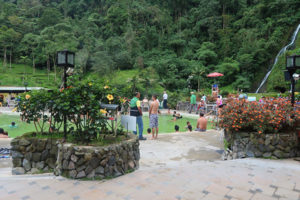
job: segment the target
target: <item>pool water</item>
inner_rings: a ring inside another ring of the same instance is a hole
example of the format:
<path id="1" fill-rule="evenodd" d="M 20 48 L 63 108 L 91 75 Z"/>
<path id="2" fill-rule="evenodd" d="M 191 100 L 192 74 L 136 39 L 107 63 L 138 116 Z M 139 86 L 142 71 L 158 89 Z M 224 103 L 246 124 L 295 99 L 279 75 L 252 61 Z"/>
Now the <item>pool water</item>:
<path id="1" fill-rule="evenodd" d="M 197 120 L 196 118 L 192 118 L 184 117 L 184 115 L 182 119 L 178 119 L 175 121 L 173 121 L 173 117 L 170 115 L 159 115 L 159 133 L 170 133 L 175 132 L 175 125 L 178 125 L 179 127 L 179 131 L 181 132 L 185 132 L 187 131 L 186 126 L 187 128 L 187 122 L 189 121 L 191 124 L 193 128 L 193 130 L 195 129 L 197 124 Z M 149 118 L 148 116 L 144 116 L 143 118 L 144 128 L 143 134 L 147 134 L 147 130 L 149 127 Z M 209 123 L 208 124 L 208 130 L 211 127 Z"/>
<path id="2" fill-rule="evenodd" d="M 25 133 L 35 131 L 35 128 L 33 123 L 27 124 L 29 123 L 23 122 L 22 122 L 19 115 L 12 115 L 0 114 L 0 128 L 2 128 L 7 132 L 8 132 L 9 137 L 11 137 L 13 138 L 21 135 Z M 17 127 L 13 128 L 11 128 L 8 126 L 12 123 L 10 122 L 15 122 Z"/>
<path id="3" fill-rule="evenodd" d="M 0 128 L 2 128 L 6 131 L 8 132 L 9 136 L 14 138 L 15 137 L 19 136 L 25 133 L 35 131 L 35 128 L 33 123 L 27 124 L 29 123 L 23 122 L 21 121 L 19 116 L 18 115 L 14 115 L 0 114 Z M 174 119 L 171 115 L 159 115 L 159 133 L 170 133 L 175 132 L 174 126 L 177 125 L 179 126 L 179 131 L 182 132 L 188 131 L 185 127 L 187 126 L 187 121 L 189 121 L 194 129 L 196 128 L 197 120 L 196 118 L 192 118 L 184 117 L 175 121 L 171 121 Z M 147 134 L 147 130 L 149 127 L 149 119 L 148 115 L 143 117 L 144 129 L 143 134 Z M 16 128 L 11 128 L 8 126 L 12 123 L 10 122 L 15 122 L 17 126 Z M 208 123 L 208 124 L 208 129 L 212 128 L 210 123 Z M 46 124 L 46 128 L 48 126 L 47 122 Z"/>

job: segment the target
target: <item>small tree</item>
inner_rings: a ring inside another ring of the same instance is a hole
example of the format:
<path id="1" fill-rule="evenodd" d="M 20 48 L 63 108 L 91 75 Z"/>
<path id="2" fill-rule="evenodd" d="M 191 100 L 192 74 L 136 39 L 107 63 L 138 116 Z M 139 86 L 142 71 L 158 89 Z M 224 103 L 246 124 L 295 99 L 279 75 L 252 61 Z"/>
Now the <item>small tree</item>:
<path id="1" fill-rule="evenodd" d="M 76 77 L 68 82 L 69 87 L 58 90 L 50 91 L 43 90 L 37 91 L 33 91 L 23 95 L 18 105 L 18 110 L 21 114 L 22 119 L 28 123 L 33 122 L 35 126 L 37 134 L 44 134 L 47 126 L 46 122 L 49 122 L 49 133 L 54 132 L 59 132 L 63 122 L 63 117 L 66 116 L 68 120 L 68 134 L 71 134 L 77 142 L 88 143 L 106 134 L 111 134 L 115 132 L 116 127 L 113 121 L 111 126 L 107 121 L 109 112 L 100 108 L 101 103 L 110 104 L 121 104 L 125 103 L 124 98 L 119 97 L 116 92 L 116 90 L 101 82 L 91 81 L 88 80 L 84 81 L 79 81 Z M 108 126 L 113 129 L 109 131 Z"/>

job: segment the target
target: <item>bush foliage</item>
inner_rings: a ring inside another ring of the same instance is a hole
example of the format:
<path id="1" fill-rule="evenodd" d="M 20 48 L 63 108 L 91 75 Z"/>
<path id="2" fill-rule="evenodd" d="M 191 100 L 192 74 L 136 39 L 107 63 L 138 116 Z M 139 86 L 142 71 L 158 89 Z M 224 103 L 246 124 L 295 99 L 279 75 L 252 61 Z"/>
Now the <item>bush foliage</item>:
<path id="1" fill-rule="evenodd" d="M 116 104 L 120 105 L 124 103 L 125 99 L 118 96 L 114 88 L 111 87 L 102 82 L 90 81 L 80 81 L 76 78 L 68 82 L 69 86 L 63 89 L 50 91 L 44 90 L 28 92 L 22 96 L 20 101 L 18 104 L 18 110 L 21 114 L 22 119 L 29 123 L 34 123 L 37 134 L 43 134 L 46 132 L 56 132 L 61 129 L 63 122 L 64 116 L 66 116 L 68 120 L 68 133 L 75 137 L 76 141 L 89 142 L 92 140 L 97 139 L 100 134 L 111 134 L 115 130 L 109 131 L 109 124 L 107 120 L 110 115 L 108 110 L 101 109 L 100 103 L 109 104 Z M 45 123 L 49 123 L 49 130 L 45 130 Z"/>
<path id="2" fill-rule="evenodd" d="M 231 132 L 248 131 L 254 131 L 260 133 L 275 133 L 292 129 L 296 119 L 300 119 L 300 110 L 295 111 L 292 107 L 290 101 L 283 99 L 279 99 L 267 100 L 263 103 L 253 102 L 248 102 L 244 100 L 235 100 L 231 99 L 223 109 L 222 107 L 220 118 L 220 126 Z"/>

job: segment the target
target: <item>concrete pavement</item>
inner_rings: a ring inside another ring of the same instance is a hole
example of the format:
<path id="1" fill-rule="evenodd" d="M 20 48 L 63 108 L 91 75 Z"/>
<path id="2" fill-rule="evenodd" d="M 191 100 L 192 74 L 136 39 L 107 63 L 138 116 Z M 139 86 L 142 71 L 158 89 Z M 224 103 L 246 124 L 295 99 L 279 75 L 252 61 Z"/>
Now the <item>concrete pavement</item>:
<path id="1" fill-rule="evenodd" d="M 183 199 L 187 200 L 202 199 L 249 199 L 253 200 L 258 199 L 266 200 L 285 199 L 300 200 L 300 163 L 292 160 L 276 160 L 248 159 L 225 161 L 220 160 L 221 157 L 222 145 L 219 139 L 219 133 L 215 131 L 209 131 L 205 133 L 185 133 L 160 135 L 159 140 L 149 140 L 140 142 L 141 152 L 140 169 L 132 173 L 114 179 L 102 181 L 84 181 L 72 180 L 61 177 L 56 177 L 50 174 L 36 175 L 13 176 L 9 173 L 11 169 L 6 167 L 0 168 L 0 200 L 24 200 L 35 199 L 40 200 L 57 199 L 76 200 L 103 199 L 107 200 L 114 199 L 128 200 L 132 199 L 139 200 L 169 200 Z"/>

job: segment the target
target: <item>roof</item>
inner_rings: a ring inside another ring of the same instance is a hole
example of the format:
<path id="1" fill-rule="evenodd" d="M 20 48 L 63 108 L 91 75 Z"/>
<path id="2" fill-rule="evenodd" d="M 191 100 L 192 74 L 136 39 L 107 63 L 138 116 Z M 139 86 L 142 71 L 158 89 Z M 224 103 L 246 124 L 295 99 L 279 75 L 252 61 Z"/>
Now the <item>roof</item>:
<path id="1" fill-rule="evenodd" d="M 103 109 L 114 110 L 118 109 L 118 105 L 116 104 L 104 104 L 100 103 L 100 107 Z"/>
<path id="2" fill-rule="evenodd" d="M 21 87 L 5 86 L 0 86 L 0 93 L 5 93 L 9 92 L 14 93 L 21 93 L 27 91 L 37 90 L 41 90 L 43 89 L 48 90 L 48 89 L 41 87 Z"/>

